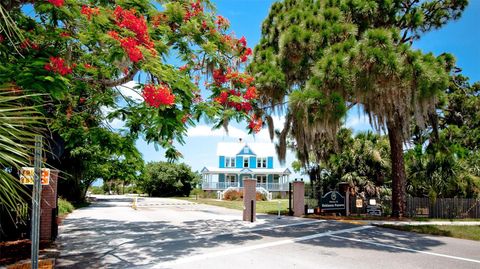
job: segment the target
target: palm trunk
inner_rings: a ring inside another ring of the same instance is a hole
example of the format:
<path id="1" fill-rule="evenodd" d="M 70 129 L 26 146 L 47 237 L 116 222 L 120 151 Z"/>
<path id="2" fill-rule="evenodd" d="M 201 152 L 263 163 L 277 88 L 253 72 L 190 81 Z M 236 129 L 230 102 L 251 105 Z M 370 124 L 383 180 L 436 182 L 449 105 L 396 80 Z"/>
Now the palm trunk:
<path id="1" fill-rule="evenodd" d="M 387 124 L 388 133 L 391 151 L 392 173 L 392 216 L 400 218 L 404 216 L 405 211 L 406 199 L 406 178 L 403 154 L 402 130 L 398 123 L 401 121 L 397 120 L 395 121 L 388 121 Z"/>

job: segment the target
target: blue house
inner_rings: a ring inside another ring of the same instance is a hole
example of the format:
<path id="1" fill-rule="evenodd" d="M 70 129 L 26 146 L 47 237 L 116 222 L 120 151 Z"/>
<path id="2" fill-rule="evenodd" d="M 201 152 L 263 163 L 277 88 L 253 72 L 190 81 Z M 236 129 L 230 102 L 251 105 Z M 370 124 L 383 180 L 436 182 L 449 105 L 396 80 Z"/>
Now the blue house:
<path id="1" fill-rule="evenodd" d="M 217 145 L 218 167 L 204 167 L 201 172 L 202 174 L 202 189 L 209 191 L 221 191 L 231 187 L 242 188 L 244 179 L 256 179 L 257 183 L 257 188 L 262 188 L 269 192 L 278 192 L 285 193 L 288 189 L 289 176 L 292 172 L 287 168 L 274 168 L 274 163 L 275 149 L 273 143 L 250 143 L 236 142 L 232 143 L 222 142 Z"/>

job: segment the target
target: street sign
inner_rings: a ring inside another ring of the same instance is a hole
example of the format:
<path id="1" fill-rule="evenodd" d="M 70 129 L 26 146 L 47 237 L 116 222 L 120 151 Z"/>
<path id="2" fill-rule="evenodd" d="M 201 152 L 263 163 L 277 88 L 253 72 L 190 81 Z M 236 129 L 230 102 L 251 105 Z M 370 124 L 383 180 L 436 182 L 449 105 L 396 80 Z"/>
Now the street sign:
<path id="1" fill-rule="evenodd" d="M 345 208 L 345 197 L 340 194 L 339 192 L 335 191 L 330 191 L 321 198 L 321 206 L 323 210 L 344 210 Z"/>
<path id="2" fill-rule="evenodd" d="M 33 185 L 34 183 L 34 168 L 32 167 L 23 167 L 20 171 L 20 183 L 22 184 L 29 185 Z M 50 169 L 46 168 L 42 168 L 41 171 L 41 185 L 49 185 L 50 173 Z"/>

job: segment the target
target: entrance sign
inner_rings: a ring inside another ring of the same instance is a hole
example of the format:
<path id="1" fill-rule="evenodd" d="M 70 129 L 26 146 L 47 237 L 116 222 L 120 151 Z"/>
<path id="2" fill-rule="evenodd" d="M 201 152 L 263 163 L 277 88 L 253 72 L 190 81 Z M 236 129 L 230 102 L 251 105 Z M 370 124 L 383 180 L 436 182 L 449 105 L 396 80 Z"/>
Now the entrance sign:
<path id="1" fill-rule="evenodd" d="M 345 208 L 345 197 L 340 194 L 339 192 L 335 191 L 331 191 L 327 193 L 321 198 L 321 206 L 323 210 L 344 210 Z"/>
<path id="2" fill-rule="evenodd" d="M 363 206 L 363 199 L 359 198 L 357 198 L 356 201 L 356 208 L 362 208 Z"/>
<path id="3" fill-rule="evenodd" d="M 29 185 L 33 185 L 34 183 L 34 176 L 35 172 L 33 167 L 23 167 L 20 171 L 20 183 L 22 184 Z M 42 168 L 41 171 L 41 185 L 49 185 L 50 173 L 50 169 L 46 168 Z"/>

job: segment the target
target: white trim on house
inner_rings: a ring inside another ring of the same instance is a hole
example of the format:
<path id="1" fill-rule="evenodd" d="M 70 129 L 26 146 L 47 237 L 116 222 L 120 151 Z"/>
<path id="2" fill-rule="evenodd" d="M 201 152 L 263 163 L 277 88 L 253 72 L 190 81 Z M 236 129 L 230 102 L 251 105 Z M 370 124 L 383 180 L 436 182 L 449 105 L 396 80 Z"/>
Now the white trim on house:
<path id="1" fill-rule="evenodd" d="M 275 156 L 276 152 L 275 151 L 275 147 L 273 143 L 246 143 L 240 142 L 236 143 L 226 142 L 219 142 L 217 148 L 217 156 L 236 156 L 242 151 L 245 146 L 248 146 L 250 150 L 250 153 L 246 155 L 255 155 L 258 157 L 262 157 Z"/>
<path id="2" fill-rule="evenodd" d="M 290 175 L 291 171 L 287 168 L 273 168 L 275 169 L 267 168 L 251 168 L 253 169 L 247 168 L 222 168 L 208 167 L 204 167 L 201 171 L 202 173 L 215 174 L 233 173 L 240 174 L 238 173 L 259 174 L 281 174 Z"/>

